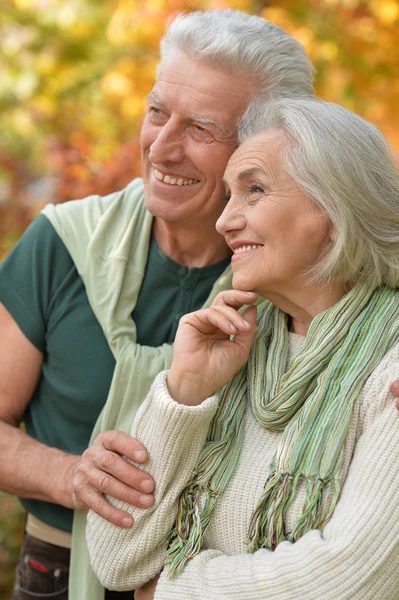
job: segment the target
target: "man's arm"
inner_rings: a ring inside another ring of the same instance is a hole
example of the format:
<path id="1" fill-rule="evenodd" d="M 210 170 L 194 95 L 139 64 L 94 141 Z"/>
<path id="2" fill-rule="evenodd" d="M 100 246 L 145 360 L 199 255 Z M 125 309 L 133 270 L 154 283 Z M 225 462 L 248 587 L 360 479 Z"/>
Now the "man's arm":
<path id="1" fill-rule="evenodd" d="M 69 454 L 47 446 L 35 440 L 18 428 L 40 377 L 43 355 L 24 335 L 8 311 L 0 303 L 0 474 L 1 488 L 8 493 L 60 504 L 68 508 L 83 510 L 91 508 L 106 519 L 119 526 L 131 526 L 132 518 L 124 512 L 115 508 L 103 498 L 103 493 L 108 493 L 131 504 L 145 508 L 152 504 L 153 496 L 142 491 L 151 492 L 154 486 L 151 477 L 123 459 L 121 455 L 126 455 L 138 464 L 147 461 L 147 454 L 143 446 L 122 432 L 107 432 L 100 435 L 82 457 Z"/>
<path id="2" fill-rule="evenodd" d="M 39 379 L 41 370 L 43 357 L 41 352 L 26 338 L 4 306 L 0 305 L 0 328 L 1 332 L 0 347 L 0 467 L 2 488 L 9 493 L 62 504 L 71 507 L 65 487 L 66 479 L 66 472 L 77 458 L 68 456 L 58 450 L 49 448 L 31 438 L 18 428 Z"/>

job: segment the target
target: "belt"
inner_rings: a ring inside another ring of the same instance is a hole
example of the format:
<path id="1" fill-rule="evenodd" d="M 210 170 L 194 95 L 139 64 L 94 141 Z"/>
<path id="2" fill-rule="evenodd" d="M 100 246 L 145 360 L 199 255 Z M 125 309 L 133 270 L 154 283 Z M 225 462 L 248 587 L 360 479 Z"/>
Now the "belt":
<path id="1" fill-rule="evenodd" d="M 41 541 L 65 548 L 71 548 L 72 534 L 68 532 L 59 529 L 49 525 L 36 518 L 33 514 L 28 513 L 25 528 L 26 532 L 35 538 Z"/>

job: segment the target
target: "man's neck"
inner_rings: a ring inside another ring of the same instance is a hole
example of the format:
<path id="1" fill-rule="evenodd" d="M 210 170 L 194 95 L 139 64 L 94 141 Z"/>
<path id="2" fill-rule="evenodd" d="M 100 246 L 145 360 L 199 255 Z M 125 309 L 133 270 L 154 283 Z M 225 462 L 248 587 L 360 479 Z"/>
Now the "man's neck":
<path id="1" fill-rule="evenodd" d="M 217 233 L 214 227 L 211 228 L 197 227 L 190 228 L 172 223 L 168 223 L 158 218 L 154 218 L 153 233 L 158 246 L 163 253 L 176 262 L 190 268 L 195 267 L 199 268 L 216 263 L 230 256 L 231 252 L 221 235 Z"/>

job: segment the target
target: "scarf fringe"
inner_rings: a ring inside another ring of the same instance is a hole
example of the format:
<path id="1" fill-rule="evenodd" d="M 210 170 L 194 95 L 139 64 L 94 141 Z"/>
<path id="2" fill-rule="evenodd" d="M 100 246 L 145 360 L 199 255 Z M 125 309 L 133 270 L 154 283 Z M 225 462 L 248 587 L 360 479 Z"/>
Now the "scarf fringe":
<path id="1" fill-rule="evenodd" d="M 254 552 L 261 548 L 273 549 L 283 540 L 294 542 L 311 529 L 322 529 L 332 517 L 341 490 L 344 445 L 357 396 L 364 382 L 389 349 L 398 340 L 398 315 L 399 297 L 397 291 L 382 287 L 373 290 L 359 283 L 339 302 L 312 321 L 304 347 L 287 369 L 288 339 L 286 316 L 267 301 L 258 314 L 259 329 L 247 363 L 220 393 L 220 403 L 190 480 L 180 496 L 175 526 L 170 535 L 166 561 L 169 566 L 169 578 L 173 579 L 182 571 L 186 562 L 200 552 L 205 532 L 218 499 L 224 492 L 236 470 L 243 442 L 244 411 L 248 398 L 256 421 L 267 430 L 283 431 L 269 477 L 251 520 L 247 541 L 247 551 Z M 287 511 L 303 489 L 305 498 L 300 515 L 291 532 L 286 532 Z"/>
<path id="2" fill-rule="evenodd" d="M 263 493 L 254 512 L 249 531 L 247 543 L 247 550 L 252 553 L 261 548 L 273 549 L 283 540 L 294 542 L 312 529 L 321 529 L 330 519 L 334 511 L 340 492 L 340 484 L 339 479 L 322 480 L 299 473 L 294 476 L 288 473 L 274 472 L 267 481 Z M 306 484 L 306 495 L 302 513 L 295 525 L 293 530 L 289 535 L 285 531 L 286 514 L 297 494 L 298 488 L 302 484 Z"/>
<path id="3" fill-rule="evenodd" d="M 176 578 L 183 570 L 187 562 L 197 555 L 202 546 L 203 536 L 210 521 L 215 506 L 220 495 L 214 491 L 210 485 L 208 485 L 206 491 L 202 487 L 198 486 L 194 498 L 190 495 L 186 497 L 182 495 L 178 512 L 174 531 L 172 532 L 171 541 L 167 551 L 165 563 L 169 565 L 168 577 L 172 580 Z M 205 500 L 204 509 L 200 514 L 199 500 L 204 492 Z M 182 522 L 182 514 L 184 517 Z"/>

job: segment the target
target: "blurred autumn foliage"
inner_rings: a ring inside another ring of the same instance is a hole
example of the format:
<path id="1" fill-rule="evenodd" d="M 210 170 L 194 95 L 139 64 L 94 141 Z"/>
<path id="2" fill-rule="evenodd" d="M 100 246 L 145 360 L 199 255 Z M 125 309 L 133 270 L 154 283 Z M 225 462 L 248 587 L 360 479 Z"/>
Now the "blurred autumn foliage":
<path id="1" fill-rule="evenodd" d="M 151 88 L 158 58 L 158 43 L 168 18 L 175 11 L 232 7 L 263 16 L 286 29 L 303 44 L 316 68 L 316 91 L 323 98 L 343 104 L 367 118 L 381 128 L 393 146 L 399 150 L 399 46 L 398 42 L 399 0 L 279 0 L 273 1 L 229 0 L 0 0 L 0 259 L 5 256 L 31 220 L 46 202 L 60 202 L 94 193 L 105 194 L 120 188 L 140 172 L 138 134 L 146 97 Z M 17 544 L 13 541 L 16 520 L 7 516 L 18 512 L 15 504 L 0 494 L 0 597 L 10 597 L 11 566 Z"/>
<path id="2" fill-rule="evenodd" d="M 267 18 L 289 31 L 304 45 L 316 68 L 316 90 L 323 97 L 343 104 L 377 124 L 395 147 L 399 147 L 397 108 L 399 101 L 399 45 L 397 41 L 399 17 L 399 0 L 277 0 L 273 1 L 221 0 L 0 0 L 0 258 L 6 254 L 30 220 L 47 201 L 60 202 L 94 193 L 106 193 L 122 187 L 140 171 L 137 135 L 147 93 L 151 88 L 158 56 L 158 42 L 168 18 L 174 11 L 226 7 L 238 8 Z"/>

